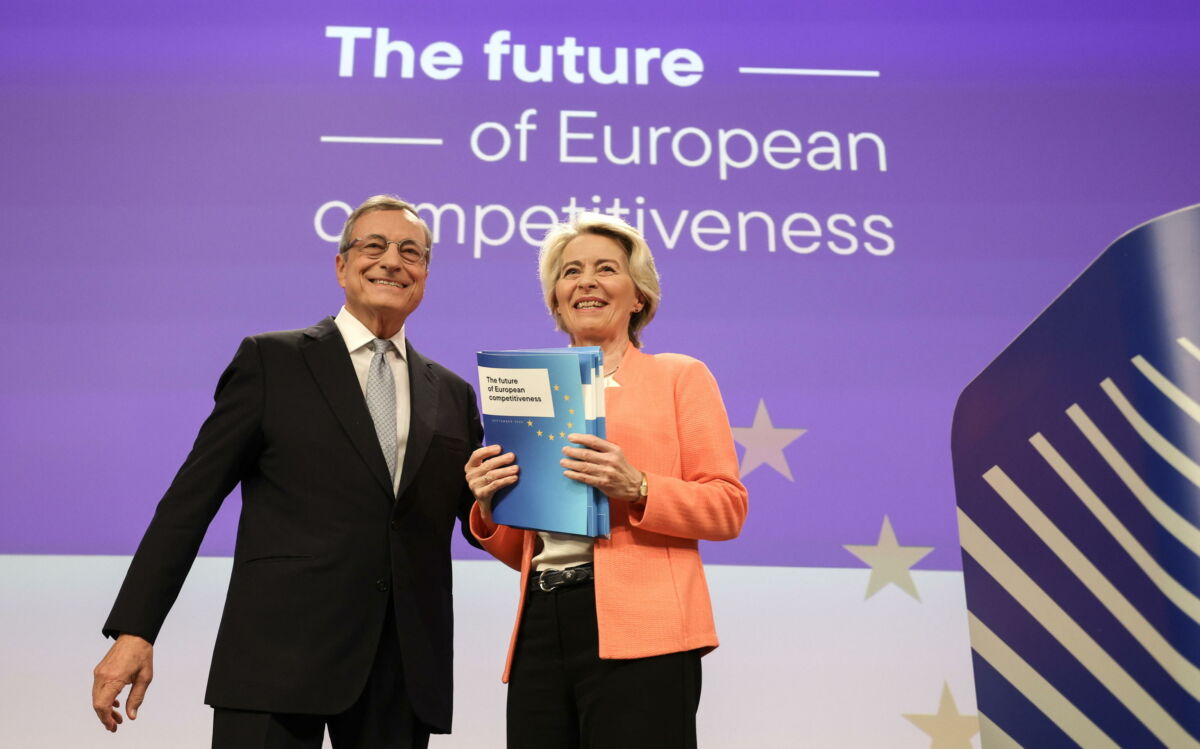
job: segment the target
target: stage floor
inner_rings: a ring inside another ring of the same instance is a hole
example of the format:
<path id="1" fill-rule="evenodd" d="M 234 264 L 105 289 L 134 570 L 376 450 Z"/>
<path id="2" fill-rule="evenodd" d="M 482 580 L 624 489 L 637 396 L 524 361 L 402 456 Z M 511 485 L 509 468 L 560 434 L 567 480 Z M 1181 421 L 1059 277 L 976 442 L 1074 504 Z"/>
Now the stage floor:
<path id="1" fill-rule="evenodd" d="M 888 749 L 929 748 L 932 739 L 903 715 L 937 715 L 945 683 L 961 715 L 976 713 L 961 572 L 912 571 L 920 601 L 891 585 L 864 601 L 870 570 L 712 566 L 707 568 L 722 646 L 704 659 L 704 684 L 699 724 L 701 746 L 710 749 L 797 747 Z M 0 700 L 6 718 L 0 725 L 0 746 L 37 748 L 208 749 L 211 712 L 202 702 L 208 663 L 231 563 L 229 558 L 199 558 L 156 646 L 155 678 L 137 721 L 123 725 L 117 737 L 106 735 L 90 708 L 91 669 L 108 648 L 99 631 L 128 564 L 128 557 L 0 556 Z M 499 681 L 516 601 L 516 573 L 496 562 L 455 561 L 456 643 L 456 697 L 454 735 L 433 737 L 431 746 L 447 749 L 493 749 L 502 746 L 505 688 Z"/>

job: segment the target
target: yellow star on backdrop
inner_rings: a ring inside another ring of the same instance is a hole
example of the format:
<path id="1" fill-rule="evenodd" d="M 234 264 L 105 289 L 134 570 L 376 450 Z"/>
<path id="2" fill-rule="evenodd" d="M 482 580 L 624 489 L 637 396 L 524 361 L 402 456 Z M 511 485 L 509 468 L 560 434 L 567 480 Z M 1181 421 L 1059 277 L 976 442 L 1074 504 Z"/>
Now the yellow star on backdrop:
<path id="1" fill-rule="evenodd" d="M 564 394 L 563 397 L 564 401 L 569 401 L 570 399 L 570 395 Z"/>
<path id="2" fill-rule="evenodd" d="M 795 481 L 782 450 L 806 432 L 806 429 L 774 428 L 764 402 L 761 398 L 751 427 L 732 427 L 733 438 L 746 448 L 739 471 L 741 477 L 745 477 L 759 466 L 765 463 L 774 468 L 790 481 Z"/>
<path id="3" fill-rule="evenodd" d="M 548 439 L 552 441 L 555 439 L 555 435 L 551 434 L 549 436 L 548 434 Z"/>
<path id="4" fill-rule="evenodd" d="M 531 427 L 534 425 L 532 420 L 528 420 L 526 425 Z"/>
<path id="5" fill-rule="evenodd" d="M 972 749 L 971 739 L 980 731 L 978 715 L 963 715 L 959 713 L 947 683 L 944 682 L 937 714 L 903 714 L 904 717 L 932 738 L 931 749 Z"/>
<path id="6" fill-rule="evenodd" d="M 541 430 L 538 430 L 536 433 L 538 437 L 543 436 L 543 431 Z"/>
<path id="7" fill-rule="evenodd" d="M 906 546 L 899 545 L 888 516 L 885 514 L 876 545 L 843 545 L 846 549 L 872 568 L 864 601 L 889 584 L 894 584 L 919 601 L 919 596 L 909 568 L 932 551 L 934 547 Z"/>
<path id="8" fill-rule="evenodd" d="M 554 391 L 557 391 L 561 388 L 557 385 L 554 385 L 553 388 Z"/>
<path id="9" fill-rule="evenodd" d="M 574 409 L 568 409 L 568 413 L 572 415 L 574 415 L 575 411 Z"/>

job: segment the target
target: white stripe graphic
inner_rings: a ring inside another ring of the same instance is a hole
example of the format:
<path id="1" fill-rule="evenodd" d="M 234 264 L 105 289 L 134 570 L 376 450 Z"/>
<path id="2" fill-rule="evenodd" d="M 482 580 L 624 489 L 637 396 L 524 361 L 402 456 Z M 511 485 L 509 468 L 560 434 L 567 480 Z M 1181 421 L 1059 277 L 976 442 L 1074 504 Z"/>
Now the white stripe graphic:
<path id="1" fill-rule="evenodd" d="M 1130 359 L 1137 369 L 1153 384 L 1194 420 L 1200 423 L 1200 404 L 1193 399 L 1149 363 L 1142 356 L 1138 355 Z"/>
<path id="2" fill-rule="evenodd" d="M 1196 486 L 1200 487 L 1200 466 L 1172 444 L 1150 425 L 1124 396 L 1109 377 L 1099 384 L 1128 422 L 1151 448 Z"/>
<path id="3" fill-rule="evenodd" d="M 968 612 L 970 635 L 972 648 L 1062 731 L 1080 746 L 1099 749 L 1120 749 L 1104 732 L 1015 651 L 972 613 Z M 981 741 L 983 746 L 993 749 L 993 738 L 987 724 L 995 725 L 981 714 Z M 999 747 L 1018 746 L 1009 736 L 1003 735 L 1012 744 L 998 743 Z"/>
<path id="4" fill-rule="evenodd" d="M 1023 608 L 1156 737 L 1170 747 L 1200 747 L 1199 743 L 1076 622 L 959 508 L 958 512 L 960 535 L 963 547 Z"/>
<path id="5" fill-rule="evenodd" d="M 1161 667 L 1186 691 L 1196 700 L 1200 700 L 1200 670 L 1178 651 L 1137 609 L 1011 479 L 999 466 L 994 466 L 982 475 L 985 480 L 1120 623 Z"/>
<path id="6" fill-rule="evenodd" d="M 1163 501 L 1139 476 L 1078 405 L 1074 404 L 1065 412 L 1098 452 L 1155 520 L 1167 531 L 1194 553 L 1200 556 L 1200 530 Z"/>
<path id="7" fill-rule="evenodd" d="M 1030 438 L 1030 442 L 1042 457 L 1076 495 L 1143 572 L 1166 597 L 1194 621 L 1200 624 L 1200 599 L 1168 573 L 1140 543 L 1047 440 L 1040 432 Z"/>
<path id="8" fill-rule="evenodd" d="M 979 712 L 981 745 L 990 749 L 1024 749 L 1021 745 L 1013 739 L 986 715 Z"/>
<path id="9" fill-rule="evenodd" d="M 1177 343 L 1190 353 L 1194 357 L 1198 360 L 1200 360 L 1200 349 L 1187 338 L 1185 337 L 1181 337 L 1177 339 Z"/>

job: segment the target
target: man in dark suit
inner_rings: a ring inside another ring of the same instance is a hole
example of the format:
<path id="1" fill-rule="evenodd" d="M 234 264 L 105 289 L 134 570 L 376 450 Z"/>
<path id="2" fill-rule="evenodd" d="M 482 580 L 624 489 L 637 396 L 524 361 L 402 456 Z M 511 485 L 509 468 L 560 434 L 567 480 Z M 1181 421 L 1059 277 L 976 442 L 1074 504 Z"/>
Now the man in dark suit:
<path id="1" fill-rule="evenodd" d="M 201 428 L 192 450 L 159 504 L 102 631 L 117 640 L 94 671 L 93 706 L 105 728 L 115 732 L 122 718 L 117 697 L 131 683 L 125 712 L 133 720 L 151 679 L 153 644 L 189 570 L 208 525 L 226 495 L 240 482 L 243 500 L 230 584 L 214 651 L 206 699 L 214 708 L 214 748 L 320 747 L 326 726 L 335 747 L 424 747 L 431 732 L 450 732 L 452 690 L 452 612 L 450 543 L 455 519 L 465 520 L 473 499 L 461 469 L 482 438 L 473 389 L 459 377 L 417 353 L 406 340 L 404 322 L 420 303 L 429 271 L 431 236 L 411 205 L 390 196 L 375 196 L 356 209 L 347 220 L 335 262 L 346 303 L 338 315 L 307 329 L 263 334 L 245 339 L 217 385 L 214 409 Z"/>

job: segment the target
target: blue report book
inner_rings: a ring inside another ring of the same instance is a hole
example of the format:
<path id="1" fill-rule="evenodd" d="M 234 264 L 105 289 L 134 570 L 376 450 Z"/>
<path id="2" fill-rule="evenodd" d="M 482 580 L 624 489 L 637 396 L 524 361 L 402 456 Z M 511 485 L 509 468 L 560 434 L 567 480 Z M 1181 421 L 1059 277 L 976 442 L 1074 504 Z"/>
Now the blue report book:
<path id="1" fill-rule="evenodd" d="M 518 483 L 501 491 L 493 498 L 492 512 L 495 522 L 513 527 L 594 537 L 609 535 L 608 498 L 594 488 L 565 477 L 560 462 L 568 433 L 585 433 L 605 438 L 602 356 L 598 346 L 504 351 L 482 351 L 477 354 L 482 416 L 487 444 L 500 444 L 505 452 L 514 452 L 521 472 Z"/>

